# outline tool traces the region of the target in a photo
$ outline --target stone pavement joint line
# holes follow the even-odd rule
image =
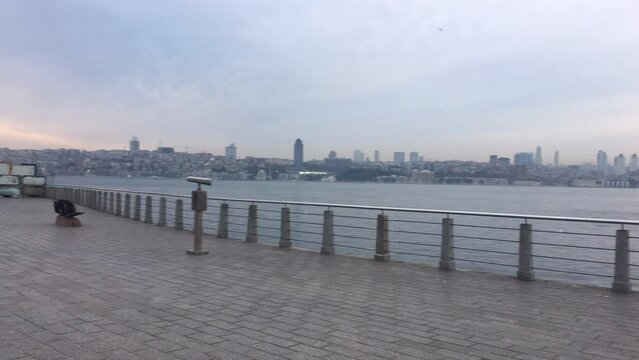
[[[205,236],[204,247],[212,252],[206,256],[189,256],[184,252],[192,243],[192,234],[133,221],[85,209],[80,228],[56,227],[50,199],[0,199],[0,359],[119,359],[457,359],[639,359],[639,294],[618,295],[602,289],[540,281],[530,283],[503,276],[467,272],[443,271],[423,266],[320,254]]]

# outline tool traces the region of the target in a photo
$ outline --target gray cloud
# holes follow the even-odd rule
[[[147,147],[163,144],[221,153],[225,144],[236,141],[241,155],[291,156],[293,139],[303,138],[309,157],[322,158],[331,148],[346,156],[356,147],[369,153],[378,148],[387,159],[392,151],[418,151],[432,159],[485,159],[491,152],[507,155],[542,144],[547,153],[559,148],[564,160],[588,161],[600,147],[612,153],[638,151],[635,122],[639,113],[639,24],[639,4],[633,1],[520,1],[291,1],[176,2],[162,1],[9,1],[0,2],[0,125],[13,129],[10,136],[0,134],[0,142],[16,147],[79,146],[89,148],[124,147],[129,137],[136,133]]]

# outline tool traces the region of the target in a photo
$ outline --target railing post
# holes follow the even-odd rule
[[[290,234],[291,234],[290,217],[290,208],[286,206],[281,208],[280,235],[279,248],[291,248],[292,244]]]
[[[113,192],[109,192],[109,207],[108,212],[110,213],[114,213],[115,211],[115,197]]]
[[[115,215],[118,216],[122,216],[122,200],[121,193],[118,192],[116,195],[116,202]]]
[[[108,192],[104,191],[103,194],[102,207],[102,211],[107,212],[108,210]]]
[[[518,280],[530,281],[534,281],[533,260],[532,237],[532,224],[525,223],[520,225],[519,250],[519,266],[517,276]]]
[[[326,255],[335,255],[335,250],[333,240],[333,211],[329,210],[324,210],[323,225],[322,241],[321,254]]]
[[[630,280],[630,260],[629,237],[629,231],[624,229],[616,230],[615,264],[614,273],[614,279],[612,285],[612,291],[619,293],[627,293],[631,292],[632,288]]]
[[[379,214],[377,218],[376,244],[376,252],[374,256],[374,260],[379,261],[390,261],[389,247],[388,236],[388,216],[383,214]]]
[[[228,203],[222,203],[220,206],[219,218],[218,231],[217,237],[220,238],[228,238],[228,223],[229,211],[229,207]]]
[[[166,197],[161,197],[160,199],[159,206],[158,221],[157,225],[160,226],[166,226],[167,224],[167,219],[166,221],[167,216],[166,211],[166,201],[167,203]]]
[[[134,211],[132,220],[136,221],[140,221],[141,219],[141,195],[137,194],[135,195],[134,206]]]
[[[453,226],[454,222],[452,218],[447,217],[442,220],[441,254],[439,265],[439,269],[446,270],[455,270],[454,251],[454,233]]]
[[[145,212],[144,223],[148,223],[149,224],[153,223],[152,212],[153,208],[152,207],[152,203],[153,201],[151,196],[146,196],[145,205]]]
[[[102,198],[102,192],[100,191],[96,191],[96,202],[95,204],[96,208],[94,208],[98,211],[100,211],[102,207],[101,208]]]
[[[183,230],[184,226],[183,219],[183,200],[181,199],[177,199],[175,203],[175,211],[174,224],[174,228],[177,230]]]
[[[124,209],[123,214],[122,216],[126,218],[130,218],[131,214],[131,195],[127,193],[124,197]]]
[[[249,206],[248,212],[247,227],[246,242],[258,242],[257,233],[257,204],[253,204]]]

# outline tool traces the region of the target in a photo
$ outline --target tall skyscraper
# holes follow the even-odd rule
[[[380,154],[379,150],[375,150],[374,153],[374,162],[379,162],[380,160]]]
[[[638,159],[637,154],[633,154],[630,159],[628,170],[630,172],[637,172],[639,169],[639,163]]]
[[[623,175],[626,173],[625,158],[623,154],[619,154],[618,156],[614,158],[614,170],[616,175]]]
[[[409,155],[409,161],[412,162],[418,162],[419,160],[419,156],[418,152],[410,152]]]
[[[299,170],[302,169],[303,165],[303,145],[302,141],[299,138],[295,141],[294,146],[294,164],[295,168]]]
[[[403,152],[394,152],[393,156],[393,160],[396,165],[400,165],[405,162],[405,153]]]
[[[534,162],[535,160],[535,164],[539,165],[543,165],[542,150],[540,146],[537,146],[536,148],[535,157]]]
[[[365,157],[364,153],[360,150],[354,150],[353,153],[353,161],[356,162],[364,162],[365,158]]]
[[[138,136],[133,136],[129,143],[129,151],[132,152],[136,152],[140,150],[140,142],[137,137]]]
[[[498,165],[498,155],[490,155],[488,165],[491,168],[496,168]]]
[[[608,160],[606,152],[599,150],[597,154],[597,168],[600,170],[607,170],[608,166]]]
[[[559,167],[559,152],[556,150],[554,154],[554,159],[553,163],[554,167]]]
[[[337,155],[336,151],[332,150],[331,150],[328,155],[329,160],[330,159],[334,159],[337,158]]]
[[[228,162],[235,162],[237,158],[237,149],[233,142],[230,145],[225,148],[225,160]]]

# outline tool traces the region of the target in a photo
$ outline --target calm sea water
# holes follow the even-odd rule
[[[332,203],[468,211],[615,219],[639,220],[639,189],[543,187],[350,183],[227,181],[217,181],[210,187],[206,187],[209,196],[231,198]],[[613,270],[611,263],[614,258],[614,235],[619,226],[563,222],[535,221],[533,225],[535,248],[535,264],[537,277],[541,278],[609,286]],[[518,228],[522,220],[455,216],[455,253],[458,268],[493,272],[512,275],[516,272]],[[441,215],[389,213],[391,233],[391,252],[394,260],[422,263],[433,265],[437,263]],[[338,253],[369,257],[373,246],[376,211],[354,211],[346,209],[335,209],[335,242]],[[74,177],[60,176],[50,180],[56,185],[75,185],[188,195],[195,186],[181,179],[140,179],[97,177]],[[293,207],[292,230],[295,245],[315,250],[319,249],[322,208]],[[279,234],[279,206],[260,205],[260,242],[277,245]],[[242,239],[245,233],[246,204],[231,204],[230,237]],[[216,233],[216,204],[210,204],[211,213],[207,219],[207,232]],[[574,249],[573,245],[604,248],[609,250]],[[632,254],[632,263],[639,264],[639,254]],[[631,236],[639,236],[639,230],[630,227]],[[639,239],[631,239],[631,249],[637,248],[636,243]],[[574,272],[606,275],[602,276],[581,275]],[[503,240],[507,241],[490,241],[481,238]],[[473,225],[499,228],[478,228]],[[542,269],[560,270],[561,272],[546,271]],[[546,244],[559,244],[565,247],[552,246]],[[561,260],[556,257],[575,260]],[[582,235],[597,234],[602,236]]]
[[[250,181],[217,181],[210,187],[205,187],[210,196],[275,200],[302,201],[418,208],[542,215],[639,220],[639,189],[520,186],[441,185],[350,183],[291,182],[271,181],[266,182]],[[58,176],[53,179],[54,184],[107,187],[113,188],[188,195],[195,185],[182,180],[174,179],[132,179],[126,178]]]

